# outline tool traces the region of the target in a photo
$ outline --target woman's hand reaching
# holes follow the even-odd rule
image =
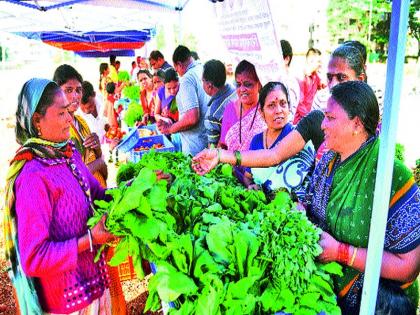
[[[218,154],[217,149],[205,149],[196,155],[192,160],[192,167],[195,172],[200,175],[203,175],[207,173],[217,166],[219,162]]]
[[[165,173],[161,170],[155,170],[155,174],[157,175],[157,179],[160,180],[166,180],[169,186],[172,182],[172,175],[169,173]]]

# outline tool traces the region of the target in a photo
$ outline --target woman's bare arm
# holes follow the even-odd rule
[[[404,254],[396,254],[386,251],[383,252],[381,271],[381,277],[388,279],[399,281],[404,283],[414,281],[417,277],[420,271],[420,246],[416,246],[418,247]],[[323,232],[321,238],[320,244],[323,249],[323,253],[318,257],[320,261],[324,262],[337,261],[349,265],[351,260],[346,259],[346,261],[339,261],[338,248],[341,243],[333,238],[330,234]],[[362,272],[365,272],[367,253],[367,248],[356,248],[350,245],[349,253],[349,257],[354,257],[352,268],[356,269]]]
[[[268,167],[276,165],[283,161],[284,161],[301,151],[305,145],[305,141],[302,136],[298,131],[294,130],[285,137],[285,138],[280,141],[278,145],[271,149],[264,150],[246,151],[241,152],[241,165],[247,167]],[[193,158],[193,169],[199,174],[204,174],[208,172],[220,163],[228,163],[235,166],[236,160],[234,152],[225,150],[211,149],[205,149]]]

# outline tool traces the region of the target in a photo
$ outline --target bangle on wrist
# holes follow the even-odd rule
[[[90,252],[93,253],[93,241],[92,234],[90,229],[87,230],[88,235],[89,243]]]
[[[217,150],[217,164],[219,164],[221,160],[221,149],[219,148],[215,149]]]
[[[338,249],[338,262],[343,263],[348,265],[349,257],[349,244],[341,243],[340,242]]]
[[[349,266],[352,267],[354,263],[357,253],[358,248],[357,247],[353,247],[353,253],[349,263]]]
[[[235,151],[234,152],[235,159],[236,163],[235,161],[235,166],[240,166],[241,164],[241,159],[242,159],[240,151],[237,150]]]

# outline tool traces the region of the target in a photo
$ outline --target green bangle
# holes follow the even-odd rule
[[[219,164],[221,159],[221,152],[220,148],[215,149],[217,150],[217,160],[218,158],[217,163],[218,164]]]
[[[234,155],[236,160],[235,165],[236,166],[240,166],[241,164],[241,159],[242,159],[240,151],[236,151],[238,150],[234,151]]]

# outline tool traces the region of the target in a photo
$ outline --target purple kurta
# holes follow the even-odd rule
[[[37,292],[41,305],[46,312],[61,313],[70,313],[84,308],[94,300],[102,295],[109,282],[107,267],[103,259],[94,264],[95,252],[86,251],[78,253],[77,239],[87,233],[87,221],[91,214],[86,196],[82,190],[78,181],[66,163],[49,165],[35,158],[25,164],[15,183],[16,207],[18,235],[18,241],[22,266],[27,276],[34,277],[37,284]],[[80,154],[76,151],[74,155],[75,163],[83,175],[90,188],[92,200],[104,198],[104,190],[82,162]]]

